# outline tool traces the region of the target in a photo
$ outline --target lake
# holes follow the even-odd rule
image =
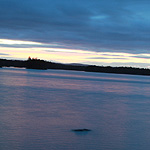
[[[150,144],[150,77],[148,76],[125,75],[101,73],[55,70],[35,70],[12,68],[0,68],[0,150],[150,150]],[[84,128],[92,130],[91,131],[77,132],[72,131],[72,129],[84,129]]]

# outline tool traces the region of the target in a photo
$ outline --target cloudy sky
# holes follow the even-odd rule
[[[145,67],[150,67],[150,5],[150,1],[146,0],[54,0],[0,0],[0,58],[15,59],[27,59],[29,56],[50,61],[65,63],[78,63],[111,66],[122,66]]]

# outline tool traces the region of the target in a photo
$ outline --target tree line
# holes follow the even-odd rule
[[[56,63],[39,59],[35,58],[30,58],[30,57],[26,60],[14,60],[0,59],[0,67],[16,67],[30,69],[40,69],[44,70],[49,69],[53,69],[70,70],[82,71],[93,72],[98,72],[109,73],[124,74],[141,75],[150,75],[150,69],[144,68],[126,67],[117,67],[105,66],[87,65],[78,65],[66,64]]]

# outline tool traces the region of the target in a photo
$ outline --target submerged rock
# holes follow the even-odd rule
[[[92,130],[88,129],[84,128],[86,129],[74,129],[71,131],[78,132],[83,132],[90,131]]]

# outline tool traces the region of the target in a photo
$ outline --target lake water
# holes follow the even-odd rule
[[[0,71],[0,150],[149,150],[150,148],[150,77],[146,76],[123,75],[100,73],[93,73],[72,71],[54,70],[32,70],[12,68],[1,68]],[[85,132],[73,132],[72,129],[79,129],[84,128],[91,129],[91,131]]]

